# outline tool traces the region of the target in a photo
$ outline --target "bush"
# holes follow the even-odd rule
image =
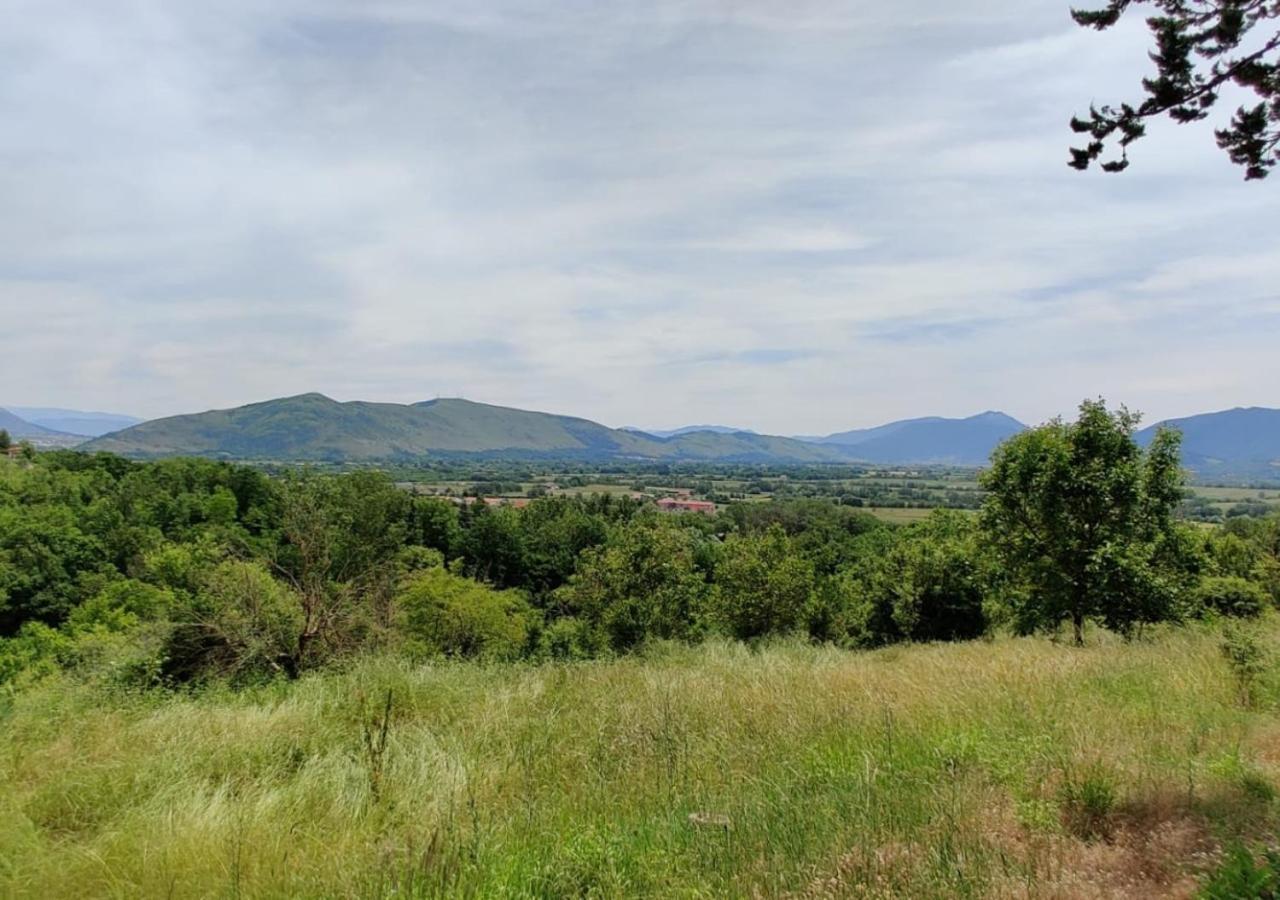
[[[225,675],[238,678],[280,674],[296,675],[300,665],[300,638],[306,625],[300,600],[292,590],[275,580],[262,564],[254,562],[226,561],[212,568],[199,591],[176,608],[165,674],[183,680],[208,675]]]
[[[173,608],[175,600],[172,593],[149,584],[130,579],[112,583],[94,597],[72,611],[67,624],[72,632],[85,632],[93,630],[103,630],[111,632],[127,632],[143,622],[167,618]]]
[[[75,643],[65,634],[42,623],[33,621],[25,624],[13,638],[0,640],[0,685],[16,681],[21,677],[34,678],[57,671],[69,658]]]
[[[1258,683],[1267,670],[1267,654],[1255,635],[1243,627],[1229,624],[1224,631],[1221,651],[1230,668],[1241,704],[1246,707],[1251,707],[1256,704]]]
[[[877,646],[904,640],[919,641],[967,640],[981,636],[989,627],[984,605],[985,588],[975,542],[973,521],[958,513],[938,511],[923,523],[890,535],[872,537],[876,545],[867,547],[859,562],[828,583],[823,593],[832,636],[838,643],[864,647]]]
[[[1243,845],[1235,845],[1227,851],[1224,859],[1205,884],[1200,895],[1205,900],[1273,900],[1280,897],[1280,852],[1265,848],[1256,855]]]
[[[722,559],[716,567],[715,578],[719,588],[713,603],[713,615],[719,625],[736,638],[746,640],[792,631],[799,623],[814,586],[814,566],[797,554],[781,525],[773,523],[763,535],[732,535],[725,544]]]
[[[1264,588],[1254,582],[1235,576],[1207,577],[1201,580],[1195,591],[1195,601],[1199,609],[1216,612],[1222,615],[1239,618],[1249,618],[1259,616],[1270,600]]]
[[[498,591],[438,567],[416,575],[397,598],[397,622],[406,639],[406,649],[419,656],[443,656],[509,660],[519,658],[527,648],[535,614],[521,592],[513,590]]]
[[[601,634],[588,623],[575,617],[567,617],[552,622],[541,632],[539,646],[541,655],[551,659],[568,661],[590,659],[600,655],[606,650],[606,642]]]

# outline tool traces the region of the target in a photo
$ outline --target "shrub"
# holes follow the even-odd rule
[[[1228,849],[1223,860],[1204,886],[1200,895],[1205,900],[1240,900],[1245,897],[1251,900],[1273,900],[1280,897],[1280,852],[1265,848],[1256,855],[1243,845],[1238,844]]]
[[[504,660],[516,659],[526,650],[535,614],[522,593],[514,590],[499,591],[436,567],[416,575],[397,598],[397,619],[410,653],[425,656],[473,657]]]
[[[1207,577],[1202,579],[1196,589],[1195,598],[1198,608],[1237,618],[1257,617],[1268,604],[1268,597],[1264,588],[1254,582],[1235,576]]]
[[[575,617],[557,619],[544,628],[540,636],[539,648],[542,655],[549,658],[559,660],[579,660],[595,658],[605,651],[607,645],[602,634],[588,623]]]
[[[0,686],[15,681],[22,677],[36,677],[56,671],[69,657],[75,644],[67,635],[42,623],[33,621],[25,624],[13,638],[0,640]]]
[[[657,518],[630,523],[613,534],[605,546],[586,549],[579,558],[577,570],[569,583],[555,592],[554,599],[563,609],[588,621],[603,632],[612,648],[619,651],[631,649],[651,638],[689,640],[700,635],[709,589],[699,564],[706,540],[692,529]]]
[[[274,579],[261,563],[229,561],[217,565],[206,577],[199,591],[176,608],[165,674],[182,680],[210,674],[244,677],[279,674],[295,675],[301,666],[299,641],[306,624],[298,594]]]
[[[782,527],[775,523],[762,535],[733,535],[726,541],[722,558],[716,568],[715,578],[719,588],[713,606],[713,614],[718,624],[735,637],[745,640],[791,631],[797,627],[814,585],[814,570],[811,564],[797,554]]]
[[[172,593],[149,584],[130,579],[112,583],[94,597],[73,610],[68,619],[68,627],[74,632],[83,632],[98,629],[114,632],[128,631],[145,621],[151,621],[167,617],[173,609],[174,597]]]
[[[1258,684],[1267,667],[1266,652],[1256,637],[1244,627],[1229,624],[1224,630],[1221,651],[1230,668],[1241,704],[1249,708],[1256,703]]]

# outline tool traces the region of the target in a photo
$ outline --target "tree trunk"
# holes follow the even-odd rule
[[[1075,646],[1080,647],[1084,646],[1084,616],[1081,608],[1078,604],[1072,613],[1072,621],[1074,642]]]

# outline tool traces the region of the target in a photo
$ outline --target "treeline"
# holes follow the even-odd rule
[[[288,677],[374,649],[427,657],[579,659],[628,652],[652,640],[698,641],[713,633],[747,641],[794,634],[851,648],[978,637],[1000,627],[1025,632],[1070,626],[1078,640],[1090,621],[1132,636],[1151,623],[1218,615],[1251,616],[1280,601],[1280,516],[1235,518],[1219,529],[1179,520],[1182,487],[1175,435],[1164,435],[1144,452],[1131,440],[1137,418],[1087,403],[1076,423],[1054,423],[1013,438],[998,450],[982,483],[987,498],[981,514],[940,510],[918,525],[894,526],[826,499],[733,504],[715,516],[666,514],[628,497],[546,497],[519,509],[416,496],[378,472],[266,474],[253,468],[191,459],[138,463],[107,455],[57,451],[0,463],[0,682],[15,683],[63,668],[87,668],[133,684],[183,683],[214,677]]]

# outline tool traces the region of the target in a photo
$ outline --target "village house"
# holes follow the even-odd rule
[[[665,497],[655,501],[658,507],[666,511],[680,511],[697,512],[707,514],[714,514],[717,506],[713,502],[688,499],[681,499],[670,497]]]

